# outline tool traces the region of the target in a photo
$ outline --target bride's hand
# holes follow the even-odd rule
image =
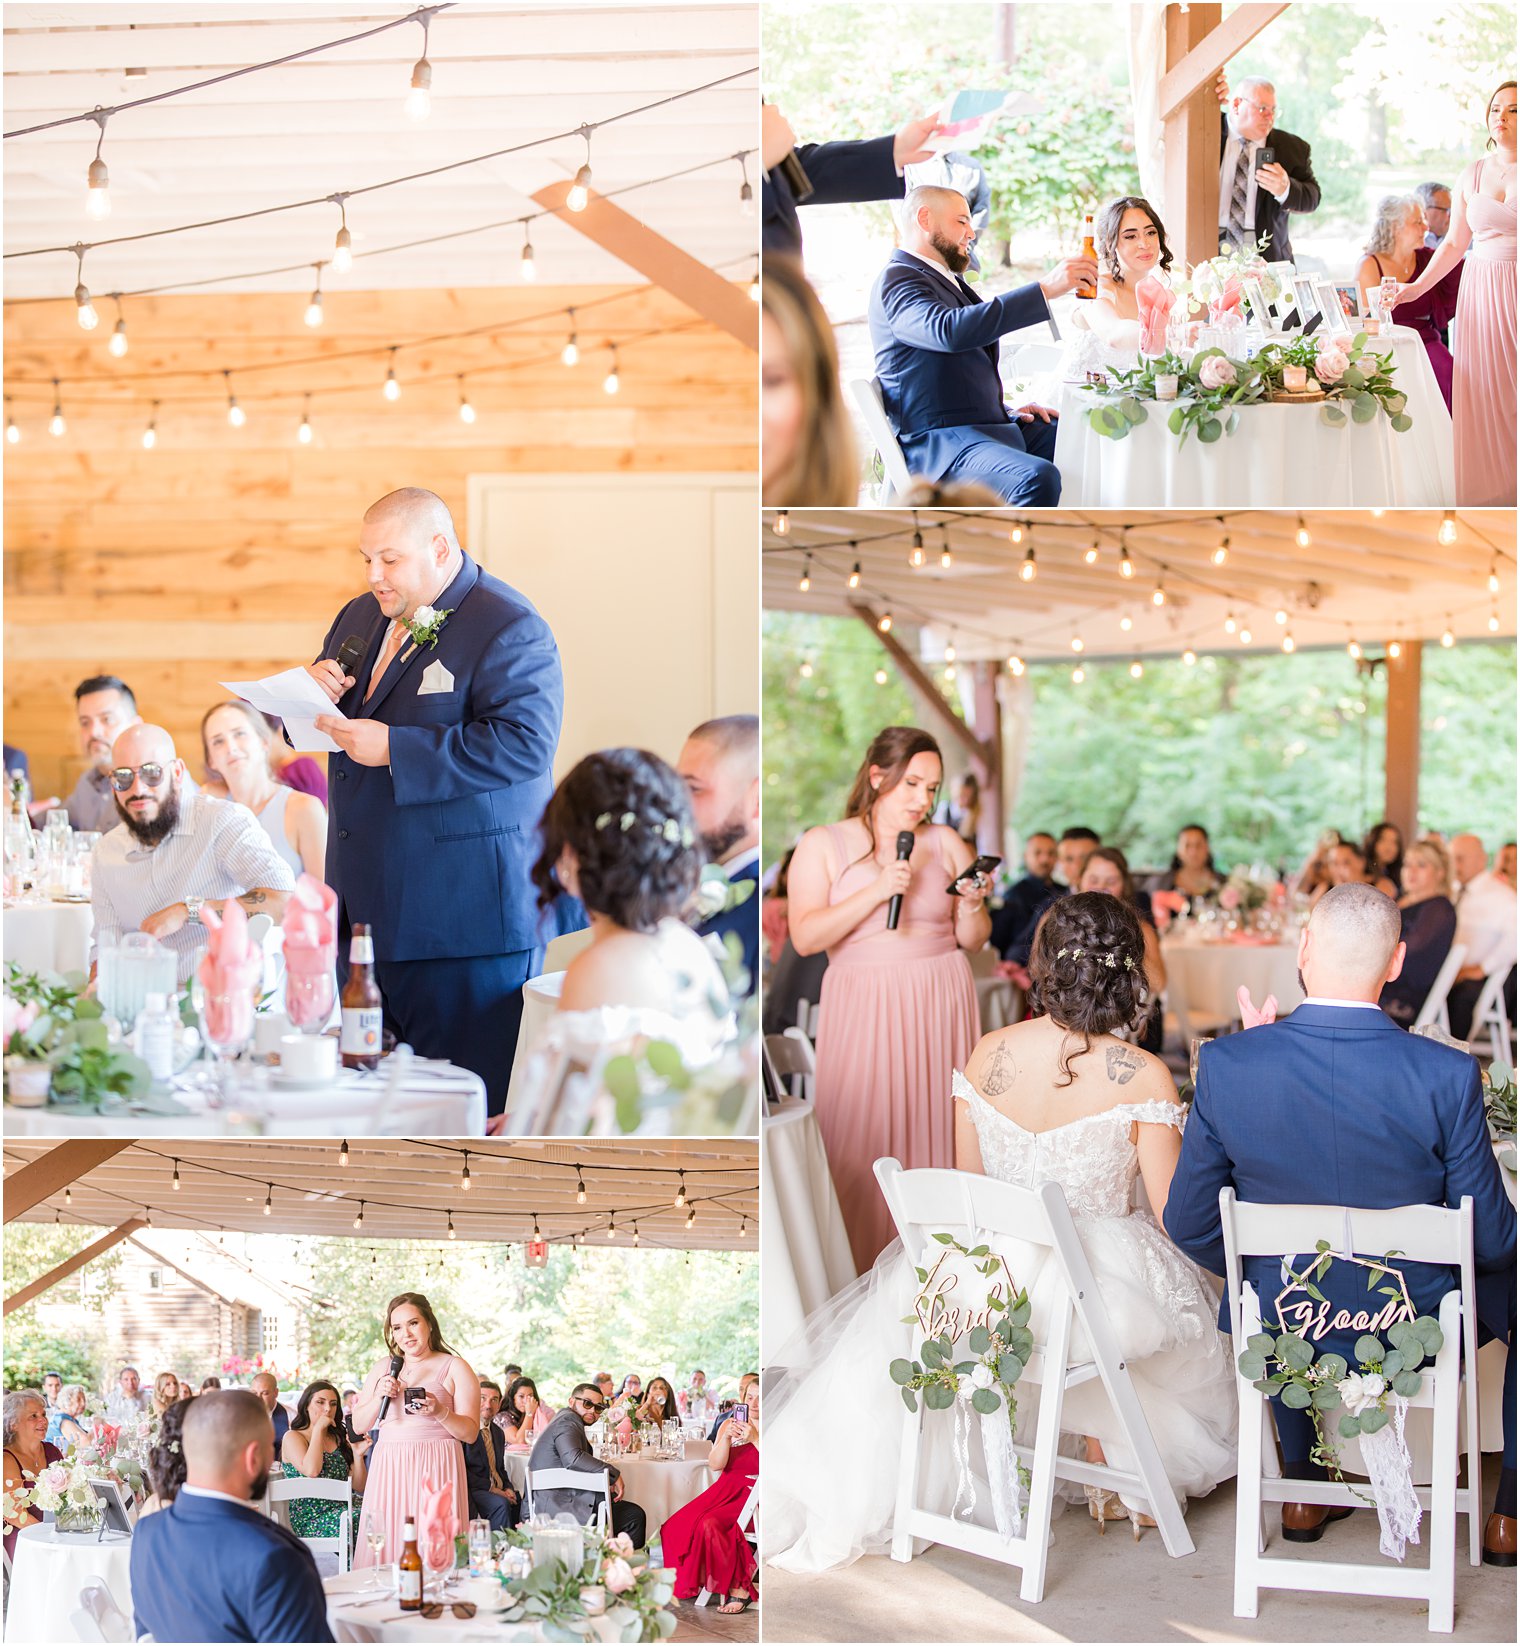
[[[910,884],[912,872],[910,861],[903,860],[894,862],[881,870],[872,888],[877,904],[889,901],[893,896],[905,894]]]

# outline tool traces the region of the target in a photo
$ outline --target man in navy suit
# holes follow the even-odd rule
[[[1035,831],[1027,837],[1024,858],[1026,874],[1003,895],[1001,906],[992,912],[992,927],[989,943],[1004,959],[1008,958],[1008,951],[1030,923],[1059,893],[1053,874],[1057,861],[1057,844],[1054,835],[1044,831]]]
[[[675,768],[687,785],[694,819],[708,861],[723,866],[731,886],[750,886],[746,899],[697,926],[700,935],[735,933],[741,941],[748,978],[745,992],[753,996],[758,985],[760,927],[759,871],[760,835],[759,722],[755,715],[734,715],[705,722],[688,735]]]
[[[502,1110],[520,1022],[522,988],[544,939],[529,874],[538,850],[537,827],[553,788],[551,770],[562,719],[563,687],[558,651],[549,627],[524,597],[484,571],[460,548],[448,507],[432,492],[410,486],[381,498],[365,514],[358,544],[370,589],[339,612],[309,673],[347,718],[323,715],[317,722],[341,747],[329,762],[330,812],[326,874],[339,899],[340,944],[355,921],[370,925],[387,1026],[422,1055],[449,1059],[481,1075],[493,1114]],[[350,636],[365,646],[356,674],[346,674],[336,655]]]
[[[1487,1131],[1477,1062],[1465,1052],[1404,1031],[1376,1006],[1382,985],[1400,975],[1404,956],[1398,907],[1375,888],[1348,882],[1323,894],[1300,938],[1297,964],[1307,999],[1285,1019],[1209,1043],[1199,1058],[1196,1092],[1162,1220],[1170,1238],[1201,1266],[1223,1275],[1224,1251],[1217,1195],[1228,1184],[1243,1202],[1384,1208],[1418,1204],[1457,1207],[1463,1195],[1473,1197],[1479,1342],[1496,1336],[1511,1343],[1504,1389],[1504,1457],[1496,1505],[1484,1534],[1485,1561],[1515,1564],[1515,1210],[1506,1194]],[[1325,1322],[1311,1316],[1304,1328],[1318,1348],[1346,1355],[1366,1325],[1335,1328],[1340,1310],[1354,1316],[1370,1309],[1364,1269],[1334,1262],[1318,1284],[1328,1303]],[[1314,1434],[1305,1414],[1272,1403],[1287,1478],[1323,1478],[1309,1459]],[[1267,1329],[1297,1329],[1302,1318],[1287,1299],[1283,1317],[1276,1312],[1283,1281],[1278,1258],[1246,1258],[1243,1272],[1258,1293]],[[1399,1264],[1416,1313],[1436,1315],[1441,1297],[1459,1281],[1454,1268],[1405,1261]],[[1282,1516],[1285,1539],[1312,1542],[1352,1510],[1286,1503]],[[1228,1298],[1219,1321],[1228,1330]]]
[[[187,1404],[181,1441],[186,1467],[186,1482],[166,1509],[139,1519],[130,1544],[130,1582],[137,1634],[149,1633],[159,1642],[331,1642],[324,1592],[313,1556],[299,1538],[255,1507],[274,1460],[272,1427],[265,1407],[250,1390],[211,1390]]]
[[[1042,280],[983,302],[962,278],[975,234],[965,196],[932,184],[912,189],[903,208],[902,242],[873,286],[869,307],[869,324],[884,406],[911,471],[932,481],[978,482],[1011,503],[1043,508],[1059,503],[1061,481],[1053,462],[1056,434],[1053,411],[1031,405],[1012,415],[1004,403],[997,338],[1050,318],[1049,300],[1085,283],[1097,287],[1097,266],[1091,257],[1067,258]]]
[[[508,1474],[505,1459],[506,1436],[495,1420],[502,1406],[502,1389],[493,1380],[481,1379],[481,1426],[477,1437],[463,1445],[466,1479],[471,1515],[489,1520],[494,1530],[507,1530],[517,1524],[521,1514],[520,1500]]]

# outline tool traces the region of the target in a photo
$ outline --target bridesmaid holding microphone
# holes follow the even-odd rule
[[[872,1173],[875,1159],[890,1155],[909,1167],[954,1166],[954,1114],[948,1091],[951,1071],[963,1066],[979,1035],[977,996],[966,953],[984,947],[990,933],[987,874],[974,872],[974,849],[950,827],[931,823],[943,777],[940,749],[932,736],[919,728],[890,727],[877,734],[854,781],[842,821],[808,830],[793,855],[787,886],[790,938],[799,956],[827,950],[817,1034],[817,1116],[857,1267],[864,1272],[893,1235],[891,1220]]]

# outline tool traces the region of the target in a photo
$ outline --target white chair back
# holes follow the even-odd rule
[[[560,935],[551,940],[547,946],[542,970],[544,974],[563,973],[570,964],[592,941],[592,931],[585,929]]]
[[[804,998],[800,998],[797,1003],[797,1021],[796,1026],[810,1042],[816,1043],[820,1009],[819,1002],[811,1002]]]
[[[1449,950],[1412,1026],[1416,1029],[1436,1025],[1449,1035],[1450,1029],[1447,1001],[1450,990],[1467,952],[1465,945],[1454,943]]]
[[[1475,1005],[1469,1033],[1469,1044],[1475,1044],[1488,1034],[1491,1059],[1510,1067],[1514,1064],[1513,1045],[1504,992],[1509,970],[1501,970],[1488,975]]]
[[[913,1537],[922,1537],[1021,1568],[1020,1600],[1037,1604],[1043,1595],[1055,1480],[1060,1478],[1122,1491],[1141,1500],[1158,1525],[1164,1544],[1174,1559],[1194,1550],[1127,1369],[1121,1357],[1062,1189],[1053,1181],[1031,1191],[984,1176],[934,1168],[904,1170],[894,1158],[876,1161],[875,1172],[910,1260],[928,1247],[935,1234],[962,1230],[968,1247],[1003,1236],[1048,1249],[1051,1287],[1046,1341],[1035,1345],[1020,1382],[1041,1390],[1033,1447],[1015,1442],[1014,1452],[1029,1465],[1031,1480],[1028,1518],[1022,1535],[1006,1536],[999,1531],[920,1508],[917,1501],[924,1409],[905,1414],[892,1550],[894,1560],[911,1560]],[[1131,1471],[1064,1457],[1057,1452],[1065,1391],[1094,1379],[1100,1379],[1136,1465]],[[1073,1330],[1079,1322],[1086,1333],[1092,1358],[1071,1361]],[[925,1337],[917,1321],[903,1328],[908,1354],[918,1355]]]
[[[764,1037],[764,1049],[769,1073],[776,1083],[795,1096],[811,1096],[811,1077],[816,1073],[816,1062],[813,1045],[798,1028],[790,1028],[781,1034],[769,1034]]]
[[[1265,1328],[1260,1300],[1242,1272],[1246,1257],[1309,1258],[1324,1239],[1332,1252],[1370,1254],[1397,1252],[1399,1260],[1450,1265],[1459,1269],[1459,1288],[1446,1293],[1438,1312],[1444,1342],[1436,1357],[1421,1368],[1421,1388],[1408,1405],[1432,1411],[1431,1485],[1415,1489],[1429,1516],[1429,1565],[1361,1564],[1266,1556],[1266,1504],[1290,1502],[1356,1506],[1360,1501],[1350,1488],[1327,1480],[1285,1480],[1277,1474],[1268,1400],[1245,1376],[1235,1374],[1240,1405],[1236,1509],[1235,1616],[1255,1618],[1262,1588],[1426,1599],[1431,1632],[1451,1632],[1454,1623],[1455,1516],[1468,1515],[1470,1563],[1480,1562],[1481,1468],[1476,1371],[1461,1375],[1461,1340],[1476,1343],[1475,1271],[1472,1242],[1473,1200],[1464,1196],[1458,1209],[1424,1205],[1382,1209],[1244,1203],[1226,1186],[1219,1195],[1234,1354],[1238,1356],[1256,1331],[1281,1331],[1274,1310]],[[1466,1417],[1466,1485],[1456,1487],[1461,1418]]]
[[[300,1477],[276,1477],[269,1480],[264,1501],[268,1516],[291,1530],[287,1505],[294,1500],[316,1500],[343,1504],[338,1535],[333,1537],[302,1537],[302,1541],[314,1553],[336,1553],[339,1573],[346,1573],[350,1566],[350,1533],[353,1497],[351,1481]]]
[[[877,492],[876,503],[887,507],[900,500],[911,489],[912,477],[907,462],[885,411],[879,381],[875,378],[851,380],[849,386],[850,392],[865,423],[871,439],[882,460],[885,479]]]
[[[135,1637],[132,1621],[117,1605],[107,1585],[98,1579],[86,1583],[79,1592],[79,1607],[71,1614],[70,1621],[78,1640],[97,1642],[132,1642]]]
[[[611,1475],[609,1470],[592,1471],[563,1468],[530,1469],[527,1473],[527,1501],[528,1519],[534,1515],[534,1497],[536,1492],[560,1490],[579,1492],[602,1492],[602,1500],[597,1507],[597,1525],[610,1526],[612,1517]]]
[[[757,1477],[741,1508],[737,1521],[737,1528],[758,1554],[758,1534],[753,1527],[759,1498],[759,1481]],[[705,1606],[711,1599],[724,1597],[715,1596],[704,1586],[700,1590],[694,1604],[699,1607]]]

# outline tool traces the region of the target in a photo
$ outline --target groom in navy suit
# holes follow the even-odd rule
[[[273,1430],[265,1406],[250,1390],[210,1390],[188,1404],[180,1442],[186,1465],[186,1482],[166,1509],[139,1519],[130,1543],[130,1583],[137,1635],[148,1633],[158,1642],[332,1642],[323,1586],[311,1553],[296,1535],[256,1507],[274,1460]]]
[[[1009,414],[999,372],[999,337],[1050,318],[1049,300],[1086,283],[1096,288],[1097,264],[1089,257],[1067,258],[1040,281],[982,301],[962,277],[975,236],[969,205],[961,193],[924,184],[911,190],[903,206],[901,243],[874,285],[869,304],[869,325],[884,407],[911,471],[932,481],[980,483],[1012,504],[1046,508],[1060,502],[1060,477],[1054,465],[1055,413],[1033,404]]]
[[[697,927],[700,935],[738,936],[748,980],[744,994],[756,995],[759,977],[760,914],[759,884],[760,824],[759,721],[756,715],[734,715],[707,721],[690,732],[678,758],[677,771],[686,784],[707,862],[722,866],[732,887],[749,886],[745,900],[708,918]]]
[[[387,1026],[422,1055],[452,1060],[482,1077],[492,1113],[502,1110],[520,1022],[522,987],[545,940],[530,879],[562,718],[563,688],[559,654],[548,626],[525,597],[485,572],[461,549],[448,507],[430,491],[410,486],[384,496],[365,513],[358,543],[370,591],[343,607],[308,672],[348,719],[324,715],[317,722],[341,747],[329,760],[330,818],[326,875],[339,898],[341,961],[347,962],[347,933],[355,921],[370,925]],[[350,636],[364,647],[354,673],[336,659]]]
[[[1484,1561],[1515,1565],[1515,1210],[1505,1191],[1487,1130],[1477,1062],[1468,1053],[1404,1031],[1376,1006],[1381,987],[1399,975],[1404,957],[1398,906],[1374,888],[1354,883],[1331,888],[1318,902],[1300,939],[1298,966],[1307,998],[1289,1017],[1210,1043],[1199,1057],[1196,1092],[1162,1221],[1169,1236],[1189,1257],[1218,1275],[1225,1272],[1218,1195],[1229,1184],[1244,1202],[1384,1208],[1422,1203],[1457,1208],[1463,1195],[1473,1197],[1479,1343],[1496,1336],[1511,1345],[1504,1385],[1504,1455],[1495,1509],[1484,1532]],[[1322,1474],[1308,1459],[1314,1436],[1308,1418],[1272,1402],[1287,1478],[1308,1479]],[[1455,1269],[1406,1261],[1399,1265],[1417,1314],[1436,1315],[1442,1295],[1459,1282]],[[1368,1310],[1365,1269],[1334,1262],[1319,1285],[1334,1314]],[[1274,1305],[1284,1286],[1277,1258],[1246,1258],[1243,1272],[1260,1296],[1265,1328],[1281,1330]],[[1317,1541],[1327,1524],[1352,1510],[1285,1503],[1282,1530],[1289,1541]],[[1349,1355],[1357,1329],[1321,1337],[1310,1327],[1318,1348]],[[1221,1328],[1228,1330],[1228,1299],[1221,1308]]]

